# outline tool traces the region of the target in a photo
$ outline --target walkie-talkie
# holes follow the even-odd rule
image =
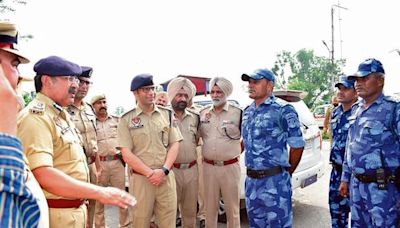
[[[385,170],[382,168],[380,168],[376,170],[376,174],[378,189],[381,190],[386,190],[387,188],[387,186],[385,174]]]

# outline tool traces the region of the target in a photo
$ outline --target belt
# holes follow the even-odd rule
[[[247,175],[248,177],[258,179],[266,177],[273,176],[280,173],[284,171],[285,169],[280,166],[276,166],[271,168],[263,170],[255,170],[247,169]]]
[[[47,199],[47,203],[50,209],[51,208],[79,208],[83,203],[84,205],[85,201],[80,199],[76,200],[57,199],[56,199]]]
[[[377,183],[377,176],[372,174],[373,175],[361,174],[353,173],[353,174],[360,182],[365,183]],[[387,172],[385,172],[385,182],[388,183],[393,183],[395,181],[396,177],[395,175],[391,174],[391,172],[389,171]]]
[[[337,164],[332,162],[331,164],[333,168],[337,171],[341,173],[343,169],[342,165]]]
[[[203,158],[204,162],[205,162],[212,165],[217,166],[223,166],[232,164],[238,162],[239,160],[236,156],[235,158],[228,160],[224,161],[216,160],[209,160],[205,158]]]
[[[187,163],[174,163],[173,166],[178,169],[188,169],[194,166],[197,162],[196,160],[191,161],[193,162]]]
[[[88,165],[92,164],[95,160],[97,158],[95,157],[97,156],[93,155],[88,157],[87,158]]]
[[[119,159],[118,155],[109,155],[105,156],[99,156],[99,160],[102,161],[106,161],[119,160]]]

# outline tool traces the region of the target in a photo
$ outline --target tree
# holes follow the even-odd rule
[[[118,106],[115,108],[114,115],[115,115],[119,117],[125,112],[125,111],[124,107],[120,106]]]
[[[333,84],[336,80],[345,62],[344,60],[338,60],[332,63],[331,60],[325,57],[315,56],[313,50],[300,49],[297,53],[293,54],[287,51],[283,51],[277,55],[277,59],[272,70],[277,75],[276,84],[276,88],[281,89],[291,89],[300,90],[308,92],[308,95],[304,98],[304,102],[310,107],[314,107],[318,104],[328,102],[334,91]]]
[[[14,12],[17,10],[14,7],[15,4],[21,4],[26,5],[27,2],[23,0],[0,0],[0,13]]]

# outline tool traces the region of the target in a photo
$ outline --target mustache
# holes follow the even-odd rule
[[[101,110],[107,111],[107,108],[103,107],[102,107],[98,110],[102,111]]]
[[[78,89],[74,87],[70,87],[68,90],[68,93],[71,94],[76,94],[77,90]]]

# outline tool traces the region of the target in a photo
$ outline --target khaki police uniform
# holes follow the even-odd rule
[[[186,109],[181,119],[176,118],[180,130],[184,140],[180,142],[179,153],[174,164],[173,170],[175,175],[178,206],[180,210],[182,219],[182,227],[195,227],[196,225],[197,202],[198,190],[198,181],[197,156],[196,150],[198,138],[199,136],[198,129],[200,122],[199,115]]]
[[[166,158],[169,144],[183,140],[182,136],[177,125],[175,120],[171,117],[172,113],[169,109],[156,106],[151,114],[144,113],[139,106],[123,115],[118,126],[118,146],[130,149],[144,164],[153,169],[158,169],[163,166]],[[175,227],[176,212],[177,208],[176,186],[174,174],[175,173],[171,172],[166,178],[166,182],[158,187],[151,184],[146,177],[136,173],[130,173],[129,177],[129,191],[137,198],[137,205],[133,210],[133,227],[149,227],[151,217],[154,211],[158,220],[160,227]]]
[[[90,174],[90,182],[97,185],[96,174],[96,168],[94,163],[98,149],[97,145],[96,128],[96,117],[93,110],[91,106],[84,101],[80,108],[73,105],[75,104],[70,105],[67,109],[80,133],[83,144],[84,151],[86,155]],[[88,214],[89,224],[93,224],[95,208],[96,201],[91,199],[88,206]]]
[[[97,119],[96,125],[97,133],[97,138],[98,152],[102,169],[102,171],[98,179],[98,185],[106,187],[111,186],[116,187],[122,190],[126,189],[125,188],[125,168],[120,159],[122,159],[120,152],[116,149],[117,145],[117,135],[118,117],[108,116],[105,121],[101,121]],[[95,222],[95,228],[105,227],[104,210],[104,205],[99,202],[96,203]],[[120,227],[129,227],[130,223],[129,210],[127,209],[119,208],[119,223]]]
[[[206,227],[217,227],[217,219],[219,202],[221,194],[224,201],[228,227],[240,227],[240,165],[238,161],[241,152],[240,139],[241,134],[240,130],[242,109],[232,105],[227,102],[220,113],[216,113],[212,105],[207,107],[200,112],[201,123],[200,130],[203,142],[202,151],[204,160],[203,164],[204,178],[205,205],[206,211]]]
[[[89,182],[89,171],[87,165],[86,158],[82,148],[78,130],[70,119],[69,114],[53,101],[45,95],[38,93],[36,97],[20,114],[18,120],[18,136],[23,143],[25,155],[28,159],[31,170],[41,167],[53,167],[63,172],[67,175],[80,181]],[[87,214],[85,205],[82,199],[67,199],[73,202],[81,202],[76,208],[72,207],[68,208],[52,208],[56,205],[65,207],[65,203],[61,203],[66,199],[43,190],[46,198],[49,204],[50,227],[85,227]]]

